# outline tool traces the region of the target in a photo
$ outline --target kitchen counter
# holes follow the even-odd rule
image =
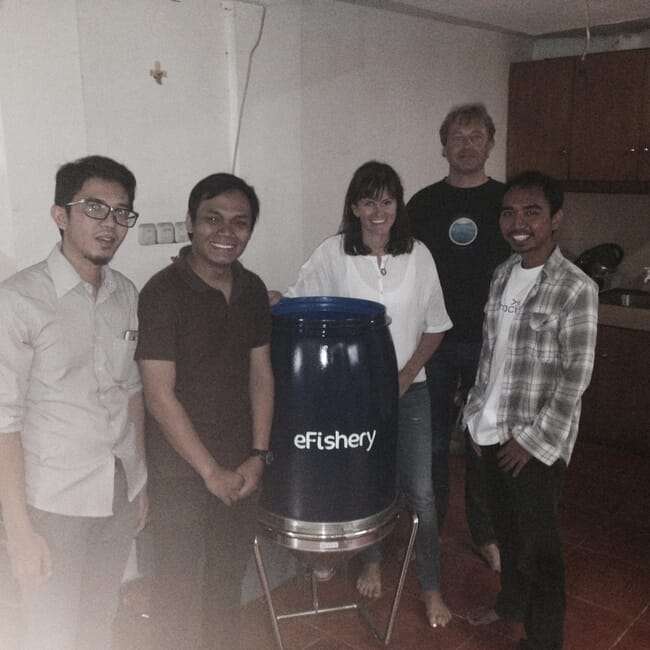
[[[601,303],[599,306],[599,325],[605,325],[635,330],[650,331],[650,310],[646,309],[610,305]]]

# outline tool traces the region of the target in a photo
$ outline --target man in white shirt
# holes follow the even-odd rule
[[[138,216],[133,210],[136,179],[126,167],[106,157],[90,156],[62,166],[56,176],[55,201],[50,213],[61,234],[61,241],[45,260],[0,283],[0,486],[0,498],[12,571],[21,586],[25,650],[111,650],[111,624],[118,606],[119,588],[134,535],[143,526],[147,510],[145,461],[142,441],[143,407],[140,378],[133,358],[137,335],[137,291],[130,281],[107,266]]]

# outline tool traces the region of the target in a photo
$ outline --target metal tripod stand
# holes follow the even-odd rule
[[[417,514],[413,512],[411,516],[411,532],[394,593],[389,618],[385,630],[381,633],[364,604],[357,602],[330,607],[321,607],[318,599],[317,578],[312,570],[310,575],[312,603],[311,609],[303,610],[296,612],[277,614],[273,603],[266,571],[259,544],[259,536],[254,537],[253,550],[258,573],[266,601],[278,650],[284,650],[278,622],[286,619],[331,613],[339,611],[356,610],[367,625],[375,637],[383,646],[387,646],[390,642],[409,563],[412,553],[419,522]],[[271,538],[271,542],[278,543]]]

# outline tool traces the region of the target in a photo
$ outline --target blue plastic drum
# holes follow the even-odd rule
[[[366,519],[391,507],[396,501],[396,464],[398,385],[396,358],[384,306],[375,302],[346,298],[315,297],[286,299],[273,308],[271,352],[275,384],[275,407],[270,446],[275,460],[265,470],[260,507],[280,518],[299,522],[345,522]]]

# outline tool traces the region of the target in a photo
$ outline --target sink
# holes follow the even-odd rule
[[[650,309],[650,293],[640,290],[632,289],[616,288],[599,293],[599,303],[604,304],[613,305],[631,308],[644,309]]]

